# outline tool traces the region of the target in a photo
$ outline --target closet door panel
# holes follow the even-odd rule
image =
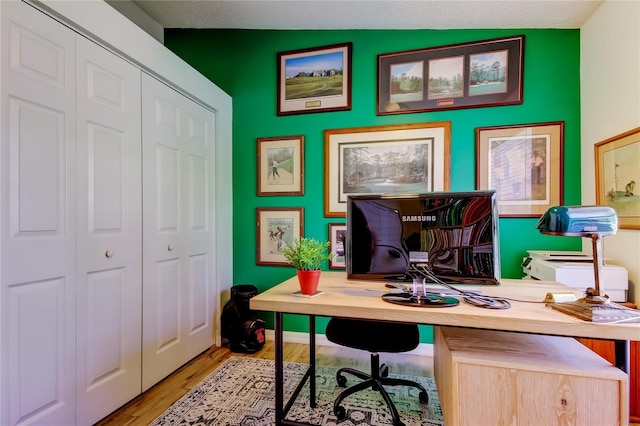
[[[64,376],[69,372],[64,358],[70,354],[65,340],[58,334],[66,328],[65,309],[66,289],[70,284],[64,279],[50,279],[16,285],[10,287],[7,299],[9,305],[8,314],[10,325],[8,336],[8,363],[11,367],[6,378],[9,392],[3,394],[8,397],[8,410],[9,420],[5,424],[18,424],[24,422],[64,422],[73,420],[73,382]]]
[[[212,225],[212,183],[210,173],[213,162],[213,114],[151,77],[143,74],[143,202],[144,218],[143,229],[144,247],[143,270],[144,281],[143,354],[143,391],[214,343],[213,326],[213,283],[211,270],[213,238]]]
[[[85,38],[77,36],[77,62],[78,220],[78,259],[77,342],[78,350],[76,399],[78,424],[92,424],[139,394],[141,390],[141,381],[142,251],[140,70]]]
[[[195,336],[203,330],[207,330],[211,323],[209,301],[211,297],[211,293],[206,284],[209,280],[209,257],[206,253],[202,255],[191,255],[189,258],[189,294],[188,292],[190,310],[189,321],[189,332],[190,336]]]
[[[179,221],[180,206],[179,203],[181,196],[180,192],[181,182],[180,176],[181,154],[177,147],[164,145],[159,141],[156,146],[156,188],[155,195],[157,200],[156,219],[158,232],[166,236],[168,242],[177,235],[181,231]]]
[[[75,315],[75,148],[75,104],[74,33],[23,2],[0,2],[2,56],[1,61],[1,165],[1,257],[0,334],[2,353],[0,357],[0,425],[10,425],[20,423],[71,424],[74,420]]]
[[[170,357],[172,351],[180,351],[180,301],[181,297],[180,286],[180,259],[173,258],[157,262],[155,280],[157,282],[156,303],[159,312],[164,313],[155,318],[155,322],[150,325],[155,332],[156,338],[154,345],[158,356],[165,353]]]

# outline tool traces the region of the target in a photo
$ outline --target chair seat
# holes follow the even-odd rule
[[[339,345],[371,352],[378,352],[395,353],[411,351],[417,347],[419,343],[419,332],[417,324],[403,323],[396,323],[364,320],[347,319],[332,317],[327,325],[325,334],[328,340]]]

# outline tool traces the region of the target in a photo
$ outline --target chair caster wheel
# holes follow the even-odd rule
[[[429,403],[428,402],[428,396],[426,392],[422,391],[420,391],[419,395],[419,399],[420,403],[425,404]]]
[[[346,411],[344,407],[340,406],[334,408],[334,413],[339,421],[346,419]]]
[[[389,368],[386,364],[382,364],[380,367],[380,376],[383,377],[388,377],[389,372]]]
[[[347,379],[345,376],[339,375],[336,378],[338,386],[341,387],[346,387]]]

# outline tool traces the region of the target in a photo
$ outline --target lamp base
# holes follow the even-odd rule
[[[598,293],[600,292],[594,288],[588,287],[585,292],[586,294],[584,298],[580,299],[580,301],[587,304],[600,305],[609,303],[610,299],[607,295],[602,296]]]
[[[555,310],[572,316],[584,321],[596,323],[640,323],[640,311],[627,308],[614,302],[598,303],[593,303],[593,299],[586,301],[589,297],[585,297],[574,302],[554,303],[547,303],[548,306]]]

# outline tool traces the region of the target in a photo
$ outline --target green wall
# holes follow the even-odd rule
[[[328,238],[327,224],[344,220],[324,217],[324,170],[323,131],[327,129],[451,120],[451,191],[475,190],[475,128],[479,127],[557,121],[565,121],[564,205],[580,204],[580,151],[579,30],[337,30],[333,31],[217,30],[188,30],[172,29],[165,32],[165,45],[233,97],[233,242],[228,243],[234,257],[234,284],[255,284],[260,292],[296,274],[291,267],[256,265],[256,207],[304,207],[304,235],[321,239]],[[511,36],[524,34],[524,102],[520,105],[381,116],[376,116],[377,54]],[[352,73],[352,110],[277,117],[277,52],[353,42]],[[305,196],[257,197],[257,137],[305,135]],[[506,278],[522,278],[520,262],[528,249],[549,250],[581,250],[581,239],[543,236],[534,228],[538,218],[500,218],[502,276]],[[307,331],[306,321],[298,317],[286,317],[285,330]],[[423,341],[430,342],[430,329],[423,328]],[[325,322],[319,319],[318,332],[322,332]],[[272,326],[272,315],[264,315],[267,322]]]

